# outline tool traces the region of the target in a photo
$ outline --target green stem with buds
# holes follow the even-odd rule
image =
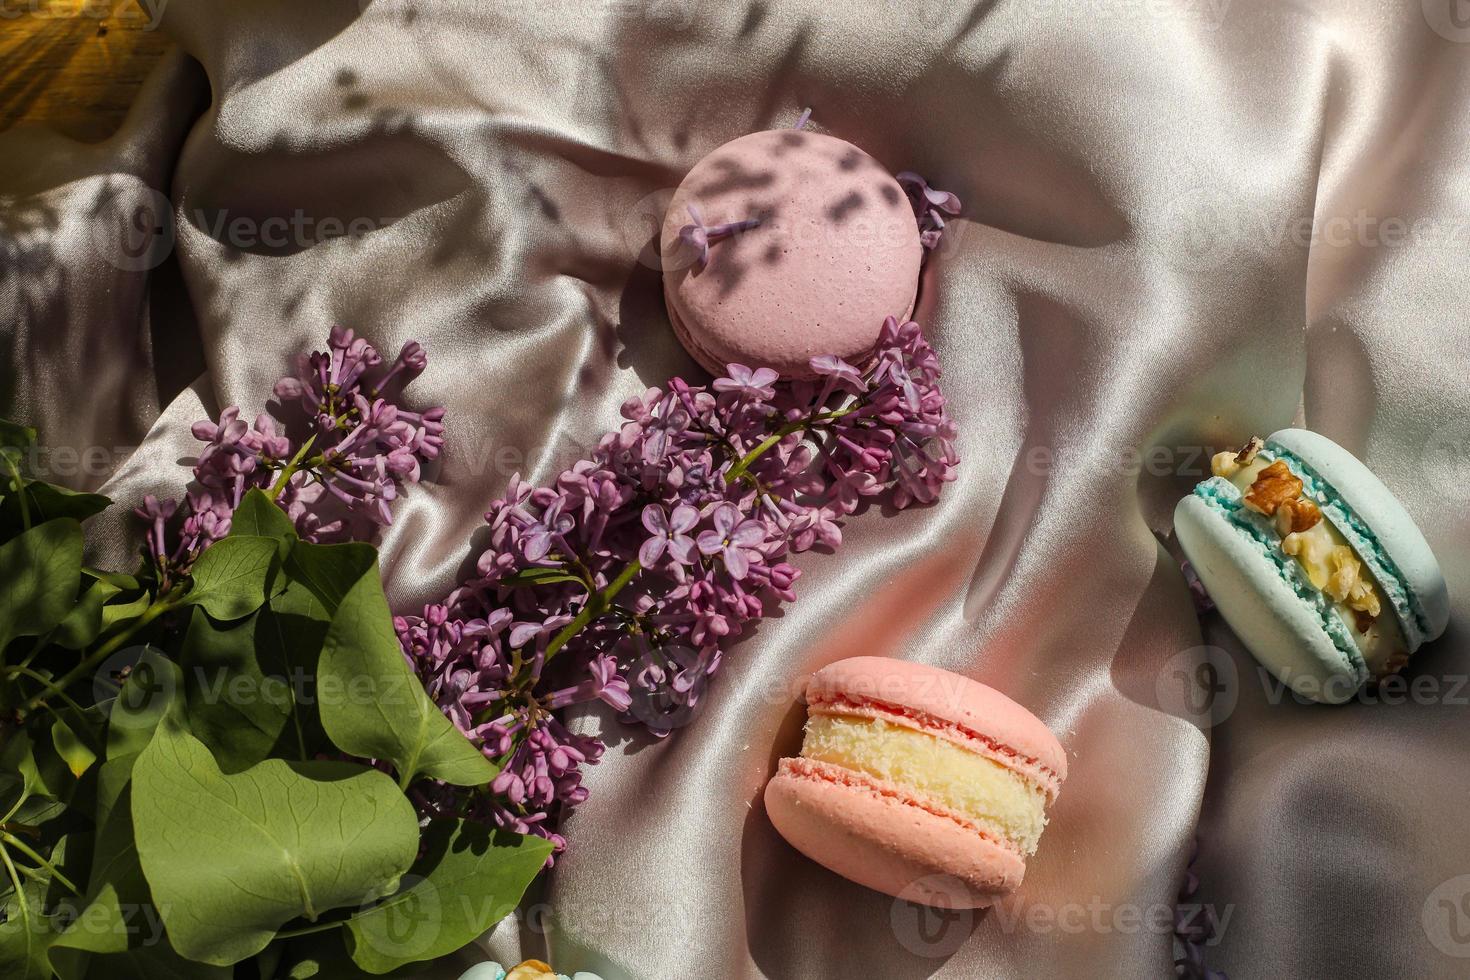
[[[850,414],[860,406],[859,402],[849,407],[787,423],[779,428],[734,464],[726,474],[727,483],[746,476],[747,471],[759,458],[789,435],[816,427],[818,424],[835,420]]]
[[[298,471],[315,441],[316,435],[314,434],[306,440],[295,455],[283,469],[269,490],[269,496],[272,501],[276,501],[287,485],[291,477]]]
[[[549,663],[553,656],[594,619],[607,611],[616,595],[643,569],[641,563],[636,559],[627,565],[605,589],[591,594],[577,616],[560,631],[547,647],[544,662]]]

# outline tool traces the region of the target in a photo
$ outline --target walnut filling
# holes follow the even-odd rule
[[[1274,519],[1274,527],[1281,536],[1281,550],[1295,559],[1312,585],[1335,601],[1375,677],[1397,670],[1407,660],[1406,645],[1394,616],[1383,616],[1383,597],[1371,575],[1346,540],[1323,516],[1316,503],[1303,495],[1303,484],[1282,459],[1269,462],[1256,457],[1262,445],[1255,437],[1238,452],[1221,452],[1212,459],[1212,473],[1233,483],[1242,493],[1246,508]]]

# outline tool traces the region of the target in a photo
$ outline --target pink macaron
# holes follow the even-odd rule
[[[786,840],[811,859],[856,883],[917,903],[946,908],[982,908],[1017,889],[1066,774],[1066,753],[1052,732],[1030,712],[994,689],[951,672],[908,662],[869,656],[835,662],[813,675],[806,688],[808,719],[800,756],[782,760],[763,797],[771,821]]]
[[[666,305],[676,335],[696,360],[711,373],[723,374],[728,362],[774,369],[785,378],[811,377],[810,358],[831,353],[860,366],[872,353],[885,317],[907,319],[914,306],[923,251],[917,219],[901,185],[878,161],[847,141],[814,132],[791,129],[753,133],[726,143],[696,164],[681,183],[666,213],[660,240]]]

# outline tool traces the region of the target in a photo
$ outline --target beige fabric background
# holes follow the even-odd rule
[[[393,598],[405,610],[446,591],[460,574],[484,508],[516,469],[547,480],[615,421],[623,397],[694,367],[670,335],[645,247],[682,172],[723,141],[814,108],[816,125],[961,195],[967,212],[926,274],[920,318],[941,356],[961,433],[962,475],[936,507],[852,521],[840,554],[805,556],[799,600],[730,651],[707,711],[665,743],[608,727],[615,746],[589,779],[593,799],[565,826],[573,845],[524,921],[503,923],[483,944],[502,960],[547,950],[560,970],[595,969],[608,980],[1169,976],[1173,945],[1157,911],[1172,902],[1198,830],[1202,892],[1227,922],[1210,962],[1237,977],[1460,977],[1470,969],[1470,780],[1467,599],[1470,594],[1470,315],[1463,273],[1470,243],[1470,22],[1452,0],[1042,0],[681,3],[674,0],[237,0],[173,0],[162,23],[182,51],[162,68],[117,138],[89,149],[17,131],[0,137],[0,412],[40,425],[50,445],[94,450],[92,469],[53,458],[55,478],[127,500],[182,484],[190,421],[229,402],[257,411],[293,350],[319,342],[332,322],[352,325],[387,348],[418,337],[432,357],[419,394],[449,406],[447,463],[409,496],[383,545]],[[777,757],[799,744],[799,679],[821,663],[858,652],[918,658],[987,681],[1032,708],[1062,736],[1073,769],[1017,904],[979,916],[931,919],[833,877],[781,843],[762,814],[758,794]],[[1456,600],[1449,636],[1416,659],[1409,703],[1315,708],[1275,694],[1216,619],[1201,633],[1176,566],[1163,547],[1173,503],[1202,472],[1210,451],[1298,420],[1358,451],[1403,498],[1439,550]],[[1206,717],[1195,717],[1181,685],[1207,661],[1219,692]],[[170,249],[140,250],[136,206],[153,203]],[[108,528],[117,561],[130,546],[121,520]]]

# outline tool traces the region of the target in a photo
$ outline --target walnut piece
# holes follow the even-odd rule
[[[1283,501],[1276,511],[1276,522],[1278,530],[1283,536],[1308,530],[1317,525],[1322,519],[1322,514],[1314,502],[1305,498]]]
[[[555,975],[548,964],[535,960],[527,960],[514,968],[506,975],[506,980],[555,980]]]
[[[1284,502],[1298,499],[1303,488],[1303,482],[1292,474],[1284,461],[1278,459],[1261,471],[1245,497],[1245,503],[1251,509],[1272,517]]]
[[[1236,455],[1233,461],[1241,466],[1249,465],[1254,459],[1264,445],[1263,441],[1260,437],[1252,436]]]

